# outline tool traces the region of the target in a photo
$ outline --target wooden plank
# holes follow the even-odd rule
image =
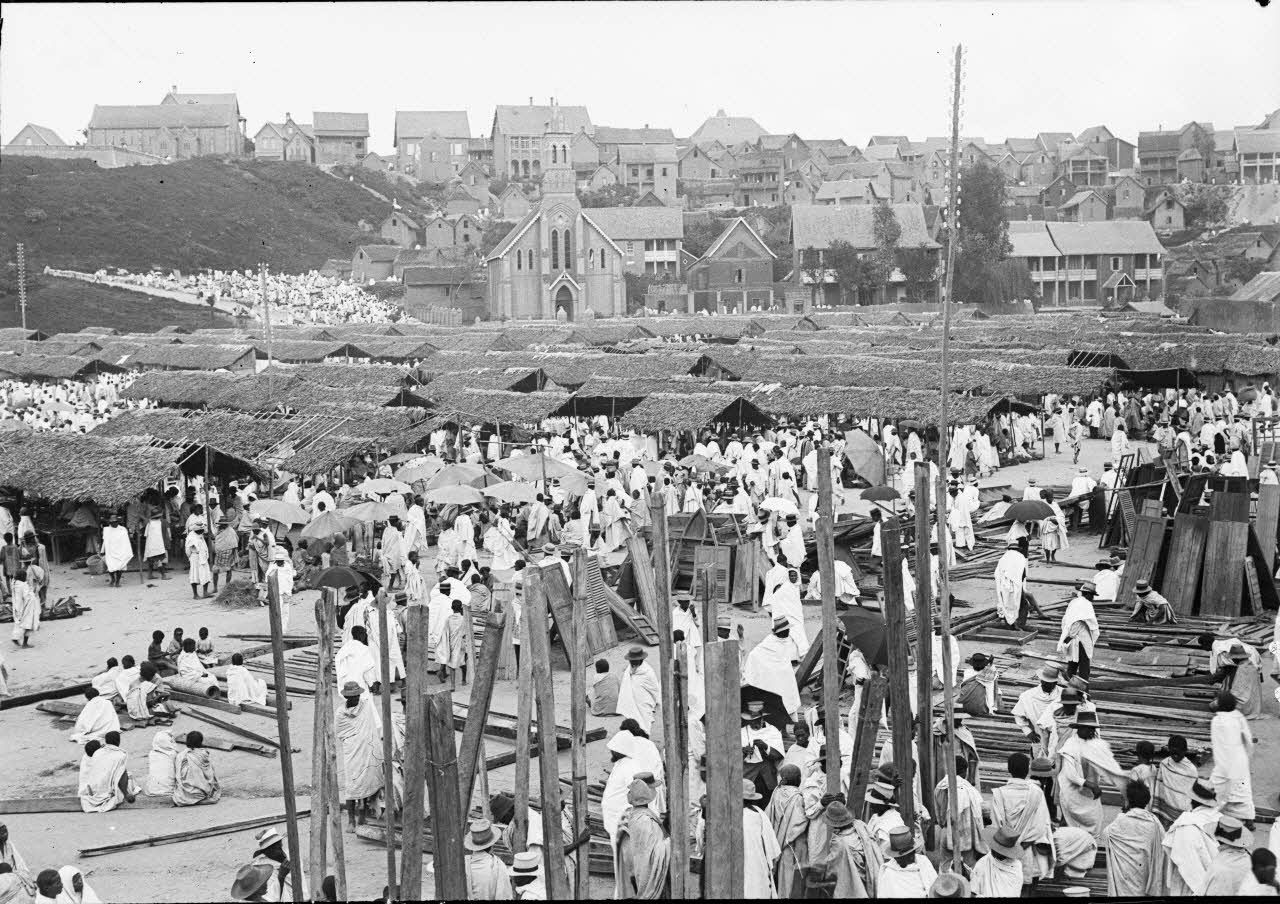
[[[1211,520],[1206,537],[1204,563],[1200,592],[1200,615],[1240,615],[1243,590],[1243,570],[1242,563],[1247,547],[1249,528],[1248,522]]]
[[[1260,616],[1271,610],[1280,609],[1280,596],[1277,592],[1273,572],[1266,564],[1256,532],[1251,525],[1249,532],[1246,562],[1253,563],[1260,604],[1255,606],[1251,615]]]
[[[854,814],[861,814],[864,809],[864,799],[871,772],[880,719],[888,686],[888,679],[878,672],[873,672],[863,684],[858,719],[854,734],[854,746],[847,795],[847,805]]]
[[[1280,528],[1280,485],[1272,484],[1263,484],[1258,487],[1258,495],[1255,528],[1261,551],[1269,572],[1274,574],[1276,553],[1277,533]]]
[[[1209,520],[1206,516],[1182,513],[1175,516],[1166,568],[1162,583],[1161,592],[1168,600],[1178,615],[1189,616],[1195,611],[1198,600]]]
[[[743,772],[741,733],[741,698],[733,689],[740,687],[739,644],[736,638],[711,642],[703,646],[706,711],[705,715],[708,774],[718,776],[707,784],[706,838],[711,842],[706,845],[704,868],[704,898],[739,901],[744,895],[743,798],[742,792]]]
[[[704,567],[710,570],[712,583],[711,588],[712,598],[716,604],[731,605],[731,581],[732,575],[731,566],[732,550],[726,546],[716,546],[700,545],[693,548],[694,575],[699,574]]]
[[[2,799],[0,803],[0,816],[37,813],[82,813],[82,808],[78,796],[59,796],[57,797]],[[134,804],[121,803],[116,810],[145,809],[159,809],[172,810],[173,804],[170,797],[149,797],[145,795],[138,795]]]
[[[656,629],[659,603],[659,594],[654,578],[649,551],[641,537],[632,536],[626,541],[631,560],[632,568],[639,604],[638,609]]]
[[[526,615],[519,620],[520,654],[518,666],[516,728],[516,751],[527,751],[530,746],[533,699],[532,659],[529,635],[529,621]],[[515,764],[515,810],[512,823],[512,847],[515,852],[523,852],[526,848],[528,823],[530,762],[528,757],[520,757]],[[527,587],[526,583],[524,612],[527,613]]]
[[[606,585],[604,589],[604,594],[612,613],[622,620],[642,643],[649,646],[656,645],[658,640],[657,634],[649,620],[616,594],[613,590]]]
[[[159,846],[236,833],[279,823],[285,819],[284,814],[265,817],[258,817],[173,833],[145,837],[136,840],[80,849],[79,856],[85,858],[115,853],[142,848]],[[310,809],[296,812],[295,818],[306,818],[310,816]],[[163,805],[171,807],[173,802],[167,801]],[[118,809],[127,809],[123,806]]]
[[[1228,489],[1216,492],[1210,497],[1209,510],[1210,520],[1248,523],[1250,514],[1250,497],[1248,493]],[[1228,484],[1239,478],[1227,478]]]
[[[406,608],[405,617],[406,651],[405,658],[405,691],[406,729],[404,763],[405,790],[401,816],[405,823],[404,852],[401,865],[401,892],[406,900],[421,900],[423,836],[423,824],[420,818],[407,819],[408,814],[416,816],[424,812],[426,765],[425,693],[427,684],[429,643],[429,611],[426,606],[414,605]]]
[[[842,677],[839,673],[838,638],[835,585],[833,519],[830,449],[824,444],[817,451],[818,503],[816,529],[816,550],[819,566],[822,613],[822,703],[828,727],[839,725],[838,710]],[[841,758],[839,731],[828,729],[825,733],[827,794],[838,794],[841,786],[840,766]]]
[[[433,840],[433,862],[435,873],[435,896],[445,900],[461,900],[468,896],[468,880],[462,842],[466,824],[456,816],[463,811],[459,796],[458,768],[453,719],[453,692],[448,686],[435,688],[425,694],[424,704],[427,762],[427,780],[430,798],[430,816]],[[421,821],[410,817],[410,822]]]
[[[480,657],[474,666],[467,716],[459,746],[458,763],[460,786],[461,819],[465,819],[471,805],[484,727],[487,722],[505,629],[506,615],[501,611],[490,611],[487,616]]]
[[[392,726],[392,699],[388,616],[389,612],[388,595],[385,590],[379,590],[376,597],[376,604],[378,620],[377,642],[379,651],[379,698],[382,726]],[[385,729],[381,731],[383,759],[383,780],[384,796],[389,797],[394,784],[394,743],[393,732]],[[393,900],[398,897],[399,876],[394,843],[388,843],[385,847],[388,897]]]
[[[614,624],[611,604],[606,593],[607,587],[604,581],[598,557],[589,553],[586,558],[585,575],[586,596],[585,601],[585,614],[588,649],[597,652],[588,654],[594,657],[598,652],[610,649],[618,643]],[[582,580],[581,576],[575,571],[575,582]]]
[[[1189,476],[1184,484],[1177,511],[1180,514],[1191,514],[1199,504],[1208,483],[1208,474],[1198,473]]]
[[[1132,607],[1135,600],[1134,589],[1138,581],[1151,581],[1155,573],[1164,544],[1167,518],[1142,515],[1135,518],[1131,535],[1132,541],[1117,593],[1117,603]]]
[[[932,572],[930,553],[930,518],[928,505],[920,505],[915,513],[916,545],[915,560],[918,595],[921,602],[914,611],[917,621],[916,637],[917,669],[916,698],[921,706],[933,699],[933,673],[932,650],[933,624],[932,598],[941,588],[931,588]],[[931,732],[921,730],[917,732],[916,747],[918,764],[921,774],[920,786],[923,806],[932,812],[934,783],[933,744]],[[927,463],[917,462],[914,475],[916,498],[922,501],[929,498],[929,471]]]
[[[1262,613],[1262,603],[1261,592],[1256,564],[1252,558],[1246,557],[1244,561],[1244,570],[1247,594],[1250,605],[1249,611],[1242,614]]]
[[[318,817],[310,822],[308,863],[311,888],[316,888],[317,881],[322,882],[327,872],[328,844],[327,831],[328,825],[327,814],[328,800],[336,789],[328,789],[325,753],[329,738],[322,718],[313,718],[312,778],[311,809]],[[324,588],[313,604],[318,636],[324,637],[332,635],[330,617],[336,618],[336,589]],[[332,704],[329,696],[332,689],[329,680],[316,680],[315,711],[317,715]],[[332,644],[322,644],[317,648],[320,659],[316,674],[327,676],[333,651]]]
[[[591,660],[588,623],[589,579],[588,556],[585,550],[578,548],[573,555],[574,595],[572,621],[572,640],[566,645],[570,652],[571,674],[571,767],[573,835],[578,839],[588,828],[588,799],[586,749],[586,734],[587,694],[586,669]],[[572,894],[576,900],[586,900],[589,896],[589,849],[583,846],[575,855],[575,879]]]
[[[883,521],[881,537],[883,560],[884,603],[889,659],[889,697],[894,745],[894,761],[902,780],[902,788],[909,789],[914,785],[915,759],[913,754],[912,715],[910,704],[909,647],[906,624],[906,613],[901,572],[900,523],[895,516]],[[914,825],[914,794],[905,791],[900,797],[899,806],[904,824]]]

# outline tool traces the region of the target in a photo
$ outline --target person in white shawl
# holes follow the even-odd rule
[[[1024,884],[1043,878],[1052,878],[1056,860],[1051,819],[1044,792],[1039,783],[1029,779],[1030,758],[1021,751],[1009,755],[1007,764],[1011,780],[992,790],[991,817],[993,826],[1007,831],[1018,840],[1018,856],[1021,863]]]
[[[608,741],[607,748],[611,753],[612,764],[601,798],[601,815],[603,826],[612,843],[616,845],[617,830],[623,814],[628,809],[627,793],[637,774],[646,771],[636,754],[643,752],[636,743],[637,738],[629,731],[620,731]]]
[[[615,491],[611,489],[606,496],[600,517],[601,530],[596,548],[598,552],[609,553],[623,546],[631,532],[629,527],[630,513]]]
[[[1192,808],[1179,816],[1168,828],[1163,839],[1163,846],[1166,853],[1164,893],[1170,897],[1203,896],[1209,877],[1209,868],[1218,850],[1218,843],[1214,836],[1220,816],[1212,790],[1198,781],[1193,784],[1191,792]]]
[[[110,525],[103,529],[102,546],[102,556],[105,568],[110,577],[110,586],[120,586],[120,581],[133,555],[132,542],[127,529],[121,522],[121,517],[116,513],[111,519]]]
[[[387,634],[389,663],[388,667],[390,679],[393,685],[406,675],[400,643],[400,627],[394,611],[394,605],[388,600]],[[380,680],[382,673],[381,652],[381,635],[380,631],[381,609],[374,607],[369,610],[367,615],[370,644],[369,648]]]
[[[233,705],[239,705],[243,703],[251,703],[261,706],[266,705],[267,695],[267,685],[264,679],[257,678],[244,666],[242,654],[237,652],[232,655],[231,663],[226,669],[227,700]]]
[[[1023,865],[1020,859],[1018,847],[1018,837],[1003,828],[997,828],[989,841],[990,851],[974,864],[970,877],[971,892],[974,897],[1018,898],[1022,895],[1023,879]]]
[[[630,649],[626,655],[628,667],[623,673],[620,681],[617,710],[623,717],[634,718],[645,733],[651,732],[654,715],[661,701],[661,690],[659,680],[652,666],[646,662],[647,654],[642,648],[635,646]]]
[[[407,556],[407,563],[405,571],[405,581],[404,590],[407,606],[421,605],[425,604],[427,592],[425,583],[419,563],[419,552],[411,551]]]
[[[140,789],[134,784],[128,773],[128,756],[119,748],[120,734],[114,731],[107,734],[103,746],[96,751],[90,759],[79,794],[82,809],[84,813],[107,812],[116,808],[122,801],[132,803]]]
[[[757,805],[762,797],[752,781],[744,779],[742,785],[744,803],[743,812],[743,862],[744,876],[743,899],[771,899],[777,897],[775,881],[775,868],[782,851],[774,827]]]
[[[778,694],[787,713],[793,714],[799,710],[800,698],[793,663],[799,660],[800,655],[790,634],[790,627],[785,618],[774,617],[772,634],[763,638],[747,655],[742,674],[743,683]]]
[[[491,567],[496,576],[513,570],[518,554],[513,544],[514,532],[509,522],[501,516],[496,516],[496,520],[485,530],[483,537],[483,546],[492,556]]]
[[[671,626],[673,631],[682,630],[686,644],[696,650],[702,646],[702,632],[697,619],[697,614],[692,604],[692,597],[686,593],[678,593],[677,602],[671,611]]]
[[[762,605],[774,619],[785,618],[791,630],[791,637],[799,654],[803,656],[810,646],[804,624],[802,607],[800,597],[799,574],[794,568],[788,570],[787,579],[768,589]]]
[[[890,829],[888,842],[884,850],[885,860],[877,881],[877,898],[902,898],[925,899],[938,874],[931,862],[923,855],[921,845],[911,829],[905,826]]]
[[[837,559],[834,563],[835,595],[837,600],[849,603],[856,601],[859,597],[860,593],[851,568],[846,562]],[[821,600],[821,576],[819,570],[815,570],[812,575],[805,595],[805,599],[816,600]]]
[[[949,783],[946,775],[938,781],[934,789],[933,805],[938,817],[942,838],[941,846],[945,859],[953,849],[958,849],[966,866],[971,866],[983,855],[987,853],[988,847],[982,836],[983,820],[983,805],[981,793],[964,777],[968,767],[967,758],[962,754],[957,756],[957,775],[956,779],[958,823],[952,826],[949,799]]]
[[[1213,766],[1210,778],[1222,813],[1251,822],[1255,816],[1252,788],[1251,770],[1252,756],[1255,743],[1247,719],[1238,711],[1236,697],[1229,691],[1223,691],[1217,697],[1217,713],[1213,716],[1210,726]]]
[[[268,567],[265,577],[268,582],[274,574],[276,578],[282,633],[288,633],[293,604],[295,574],[292,563],[289,559],[284,546],[276,546],[273,550],[273,563]]]
[[[1091,580],[1081,583],[1076,595],[1069,603],[1064,613],[1057,649],[1066,656],[1067,668],[1065,675],[1069,678],[1077,674],[1087,680],[1090,674],[1090,663],[1099,631],[1099,626],[1093,606],[1095,586]]]
[[[340,689],[345,704],[337,711],[335,729],[341,754],[340,785],[343,800],[365,801],[383,789],[384,783],[381,732],[382,728],[371,697],[356,682],[348,682]]]
[[[78,744],[83,744],[90,740],[102,741],[108,732],[119,732],[121,728],[118,716],[113,704],[108,697],[102,695],[92,686],[85,691],[86,704],[77,717],[72,731],[69,736],[69,740]]]
[[[157,731],[153,738],[152,747],[148,755],[148,774],[145,786],[145,793],[154,796],[171,797],[176,779],[176,759],[178,752],[174,739],[170,731],[162,729]]]
[[[1058,799],[1067,826],[1088,830],[1096,839],[1100,833],[1103,813],[1101,783],[1104,778],[1119,789],[1127,780],[1126,773],[1117,763],[1107,743],[1098,736],[1098,721],[1096,711],[1078,711],[1073,727],[1076,732],[1058,750]]]
[[[1061,688],[1058,684],[1060,672],[1053,666],[1047,664],[1042,667],[1037,675],[1038,685],[1024,690],[1020,695],[1012,711],[1015,723],[1030,740],[1036,755],[1049,755],[1048,735],[1040,726],[1041,716],[1059,706],[1061,698]]]
[[[460,581],[445,579],[432,588],[428,601],[428,634],[429,648],[434,651],[438,648],[446,625],[452,612],[452,604],[455,600],[463,601],[465,606],[469,597]]]
[[[1150,791],[1143,782],[1130,782],[1125,789],[1125,808],[1103,832],[1107,853],[1108,894],[1112,897],[1159,897],[1164,894],[1165,860],[1164,829],[1158,818],[1147,809],[1151,800]]]
[[[786,515],[787,533],[779,543],[779,550],[786,555],[787,561],[792,567],[798,568],[804,562],[806,555],[806,549],[802,530],[795,515]]]
[[[1022,596],[1025,589],[1025,581],[1028,562],[1017,542],[1009,542],[1006,550],[998,562],[994,573],[997,612],[1009,626],[1013,626],[1019,619]]]
[[[390,588],[398,576],[403,586],[403,570],[406,563],[404,537],[400,530],[400,517],[392,515],[383,531],[381,541],[381,558],[383,569],[383,573],[386,578],[385,587]]]
[[[57,904],[101,904],[101,900],[91,887],[84,880],[83,874],[79,868],[72,865],[66,865],[57,870],[63,890],[57,899]]]
[[[337,682],[340,688],[354,682],[366,691],[379,680],[380,673],[375,659],[369,648],[367,628],[363,625],[352,626],[350,638],[339,647],[335,659],[335,666]]]

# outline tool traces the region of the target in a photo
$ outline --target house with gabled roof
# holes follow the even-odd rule
[[[254,136],[254,155],[256,159],[315,163],[315,143],[313,130],[311,124],[301,124],[294,121],[287,111],[284,122],[266,122]]]
[[[753,307],[769,308],[774,300],[773,263],[778,257],[745,218],[739,217],[732,221],[700,257],[686,270],[686,280],[694,296],[695,309],[719,312],[747,312]]]
[[[717,159],[711,156],[711,152],[696,144],[690,144],[679,152],[677,156],[677,171],[678,179],[682,181],[696,181],[723,178],[726,174]]]
[[[1104,124],[1086,129],[1076,137],[1076,141],[1106,158],[1108,169],[1112,171],[1133,168],[1135,159],[1135,145],[1114,135]]]
[[[819,205],[840,206],[855,204],[871,204],[890,200],[889,195],[877,181],[870,179],[849,179],[851,180],[823,181],[815,194],[814,203]]]
[[[562,124],[571,137],[580,131],[593,134],[594,128],[586,106],[558,105],[553,97],[549,105],[535,105],[531,96],[528,105],[496,105],[491,132],[493,148],[493,176],[516,180],[539,180],[542,174],[544,156],[548,158],[553,147],[558,151],[561,143],[558,132],[556,142],[547,141],[546,137],[553,120]],[[571,140],[564,143],[566,150],[572,150]]]
[[[994,165],[1003,175],[1008,182],[1015,183],[1022,181],[1022,160],[1013,153],[1007,152],[994,160]]]
[[[1111,304],[1158,297],[1163,293],[1164,274],[1162,260],[1165,251],[1150,224],[1140,220],[1115,220],[1083,223],[1009,221],[1009,239],[1013,248],[1010,258],[1025,263],[1041,298],[1048,304]]]
[[[1203,157],[1207,149],[1211,153],[1215,143],[1213,124],[1190,121],[1179,130],[1167,130],[1140,132],[1138,139],[1138,165],[1139,175],[1149,186],[1171,184],[1178,181],[1178,156],[1189,148],[1197,148]],[[1211,165],[1211,161],[1205,160],[1206,166]]]
[[[1080,189],[1067,176],[1059,176],[1046,186],[1040,194],[1041,203],[1055,208],[1059,208],[1074,196]]]
[[[418,218],[409,215],[402,210],[393,210],[380,224],[379,235],[386,243],[396,245],[402,248],[414,248],[424,244],[423,228]]]
[[[752,143],[758,141],[760,137],[769,133],[751,117],[729,116],[724,109],[719,109],[714,116],[707,118],[690,136],[690,143],[701,145],[708,142],[720,142],[726,149],[743,142]]]
[[[1082,187],[1100,187],[1106,185],[1109,167],[1107,158],[1087,145],[1080,144],[1063,145],[1059,165],[1059,172],[1076,185]]]
[[[28,122],[13,138],[9,143],[13,146],[36,147],[66,147],[66,143],[54,130]]]
[[[210,155],[243,156],[245,148],[243,122],[234,94],[178,94],[176,88],[168,93],[161,104],[117,106],[95,105],[86,132],[86,143],[91,146],[121,146],[163,158],[184,159]]]
[[[497,209],[497,215],[500,219],[510,221],[518,221],[527,215],[532,207],[531,203],[517,184],[509,183],[506,189],[498,196]]]
[[[316,163],[321,164],[338,164],[353,165],[365,156],[369,134],[368,113],[332,112],[315,111],[312,124],[316,143]]]
[[[1139,180],[1133,175],[1124,175],[1115,181],[1111,187],[1112,201],[1112,217],[1116,219],[1134,219],[1143,218],[1146,205],[1146,190]]]
[[[1088,188],[1083,188],[1077,192],[1065,203],[1058,208],[1059,220],[1063,222],[1095,222],[1107,219],[1108,206],[1104,197],[1096,190]]]
[[[1276,182],[1280,177],[1280,129],[1260,130],[1237,129],[1235,133],[1234,150],[1240,181],[1245,184],[1260,184],[1266,182]]]
[[[356,282],[361,283],[390,279],[393,272],[393,264],[402,249],[400,246],[391,244],[371,244],[358,246],[352,258],[351,278]]]
[[[1183,230],[1185,226],[1185,207],[1171,188],[1163,187],[1153,187],[1149,192],[1144,207],[1142,217],[1149,222],[1159,232],[1171,233]]]
[[[470,129],[467,111],[405,111],[397,110],[395,114],[393,140],[396,150],[396,167],[399,172],[432,182],[444,182],[459,172],[470,160]]]

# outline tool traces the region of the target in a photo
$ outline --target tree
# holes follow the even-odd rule
[[[694,220],[685,227],[683,241],[683,248],[696,257],[701,257],[722,232],[725,224],[721,221],[714,218]]]
[[[1185,220],[1188,226],[1202,228],[1226,221],[1228,211],[1227,196],[1231,186],[1217,186],[1204,183],[1184,183],[1173,188],[1174,196],[1184,205]]]
[[[935,251],[922,248],[899,249],[896,258],[896,264],[904,278],[904,287],[909,301],[925,301],[928,287],[937,281],[938,258]]]
[[[656,280],[652,276],[634,273],[629,271],[624,273],[627,313],[632,316],[644,308],[648,289]]]
[[[824,282],[827,270],[822,258],[822,253],[817,249],[811,246],[802,251],[800,257],[800,268],[804,277],[810,281],[810,309],[817,306],[817,295]]]
[[[485,226],[481,234],[480,251],[482,257],[487,257],[517,224],[507,221],[493,221]]]
[[[1265,259],[1252,259],[1239,256],[1227,260],[1224,268],[1227,279],[1235,283],[1242,284],[1247,283],[1268,267]]]
[[[962,169],[953,286],[954,297],[947,302],[960,301],[1002,303],[1014,297],[1006,294],[996,271],[996,266],[1006,259],[1013,249],[1008,237],[1008,222],[1005,204],[1005,181],[1001,171],[982,162],[978,162]]]
[[[876,247],[868,260],[870,277],[880,286],[886,286],[895,267],[898,245],[902,231],[901,227],[893,210],[888,204],[877,204],[873,214],[873,234]]]
[[[789,236],[782,242],[768,242],[769,246],[776,256],[772,261],[772,278],[774,282],[782,282],[791,270],[793,265],[794,248]]]
[[[603,187],[595,191],[580,192],[578,196],[581,207],[587,208],[634,206],[640,195],[634,187],[616,184]]]
[[[826,257],[829,269],[833,271],[837,285],[840,287],[842,301],[846,300],[851,293],[855,304],[861,304],[861,292],[875,286],[874,273],[868,260],[849,243],[843,240],[837,240],[832,243],[827,252]]]

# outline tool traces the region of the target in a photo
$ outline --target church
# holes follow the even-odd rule
[[[566,130],[559,111],[555,108],[543,142],[541,193],[539,202],[486,258],[489,314],[491,319],[555,319],[566,321],[625,315],[626,303],[623,251],[580,206],[576,192],[576,178],[571,157],[573,136]]]

